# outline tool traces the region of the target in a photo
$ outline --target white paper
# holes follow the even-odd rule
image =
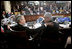
[[[33,26],[36,28],[37,28],[41,27],[41,24],[39,23],[37,23]]]

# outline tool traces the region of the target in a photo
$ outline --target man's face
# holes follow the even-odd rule
[[[51,19],[48,17],[44,17],[45,20],[44,21],[45,23],[50,21]]]
[[[21,16],[20,22],[21,24],[25,24],[26,21],[25,20],[24,16]]]

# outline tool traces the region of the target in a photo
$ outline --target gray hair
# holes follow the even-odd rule
[[[22,18],[20,17],[24,15],[18,15],[16,17],[16,22],[18,23],[20,20]]]
[[[44,15],[44,17],[47,17],[52,18],[52,16],[50,12],[46,12]]]
[[[44,17],[49,17],[52,21],[53,17],[52,19],[52,14],[50,12],[46,12],[44,15]]]

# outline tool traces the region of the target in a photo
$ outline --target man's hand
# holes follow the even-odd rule
[[[8,24],[7,28],[10,29],[10,26]]]

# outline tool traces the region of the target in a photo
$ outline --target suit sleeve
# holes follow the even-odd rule
[[[10,29],[17,31],[18,27],[17,29],[17,26],[13,26],[9,28],[12,28]]]
[[[56,29],[54,30],[58,30],[59,28],[59,24],[54,22],[54,27],[52,27]]]
[[[39,35],[41,35],[44,30],[45,26],[44,25],[36,29],[32,29],[26,28],[26,32],[29,36],[30,35],[37,37]]]

